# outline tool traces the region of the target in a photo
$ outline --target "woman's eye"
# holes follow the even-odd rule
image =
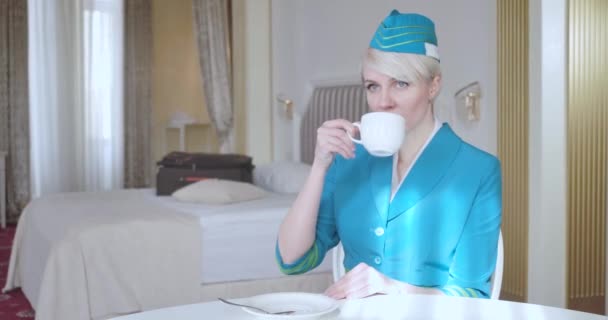
[[[404,81],[397,81],[396,83],[397,87],[402,88],[408,87],[409,85],[410,84]]]
[[[377,84],[368,84],[366,87],[367,90],[370,91],[375,91],[377,88],[378,87]]]

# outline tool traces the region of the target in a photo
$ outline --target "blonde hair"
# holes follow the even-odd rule
[[[425,81],[429,83],[437,76],[441,75],[440,63],[435,59],[430,57],[416,54],[388,52],[378,50],[372,48],[368,48],[362,64],[362,68],[371,68],[381,73],[389,76],[397,80],[404,81],[410,83],[417,83],[421,81]]]

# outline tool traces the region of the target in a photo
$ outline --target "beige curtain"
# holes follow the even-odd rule
[[[30,174],[28,92],[28,39],[27,0],[1,0],[0,5],[0,150],[8,152],[6,173],[8,222],[16,222],[21,211],[30,199]]]
[[[234,138],[235,134],[233,124],[233,114],[231,77],[229,4],[229,0],[193,0],[194,22],[195,33],[197,40],[204,93],[208,112],[217,132],[220,146],[220,152],[225,153],[234,152]]]
[[[152,59],[151,61],[152,43],[151,0],[125,0],[125,83],[124,115],[125,147],[125,188],[132,188],[146,187],[150,185],[152,173],[154,169],[151,156],[151,89]]]

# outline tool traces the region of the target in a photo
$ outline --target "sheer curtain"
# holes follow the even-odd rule
[[[123,178],[123,111],[122,104],[123,76],[123,0],[28,0],[29,22],[29,50],[31,159],[32,193],[34,197],[51,193],[73,191],[94,191],[121,188]]]

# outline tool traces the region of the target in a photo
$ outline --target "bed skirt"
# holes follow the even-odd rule
[[[201,302],[217,300],[218,297],[235,298],[241,298],[260,294],[276,292],[302,292],[321,293],[325,291],[332,282],[332,277],[331,273],[316,273],[303,275],[283,277],[274,279],[269,279],[210,284],[201,286]]]
[[[304,275],[292,276],[270,279],[239,281],[201,285],[200,290],[200,302],[216,301],[218,297],[231,299],[242,298],[266,293],[287,292],[300,292],[321,293],[325,291],[332,281],[332,277],[331,273],[314,273]],[[95,319],[96,320],[105,320],[120,316],[127,314],[116,314],[111,316]]]

